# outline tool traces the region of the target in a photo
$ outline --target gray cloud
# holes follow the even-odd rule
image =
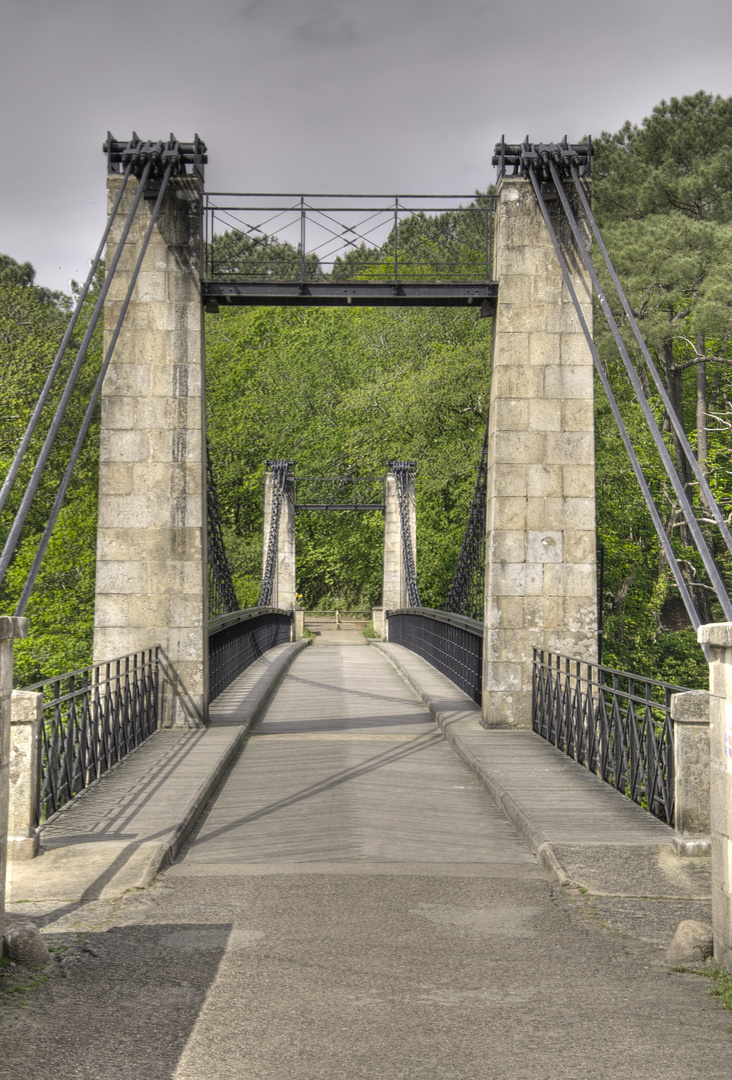
[[[102,142],[108,128],[123,138],[134,128],[144,137],[201,135],[209,146],[208,190],[439,191],[466,194],[492,181],[492,146],[499,137],[548,139],[618,129],[627,118],[638,123],[661,98],[706,90],[732,96],[732,5],[723,0],[617,0],[611,5],[602,0],[450,0],[206,0],[125,0],[8,0],[0,17],[0,86],[3,144],[13,148],[0,173],[0,251],[35,264],[40,282],[57,287],[83,275],[103,225],[105,202]]]

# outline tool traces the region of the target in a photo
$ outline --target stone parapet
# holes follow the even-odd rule
[[[41,761],[41,728],[43,720],[43,694],[30,691],[16,690],[12,692],[11,707],[11,732],[8,849],[8,859],[12,861],[31,859],[38,853],[38,839],[36,818],[38,805]]]
[[[13,672],[13,643],[15,639],[27,637],[27,619],[0,615],[0,941],[4,932],[5,889],[7,862],[7,839],[9,831],[9,801],[11,762],[11,703]]]
[[[727,971],[732,971],[732,623],[702,625],[698,630],[698,642],[709,645],[710,683],[711,704],[710,715],[711,771],[710,776],[710,812],[712,855],[712,920],[714,932],[714,957],[716,962]]]
[[[671,715],[674,731],[675,830],[677,852],[684,855],[706,855],[711,849],[710,790],[710,717],[711,695],[705,691],[690,691],[673,695],[671,699]]]

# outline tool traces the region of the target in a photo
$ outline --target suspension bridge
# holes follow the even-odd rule
[[[610,895],[636,871],[648,895],[701,903],[709,890],[704,868],[712,840],[709,782],[710,695],[602,666],[598,618],[594,467],[594,378],[602,385],[676,585],[708,659],[722,643],[701,619],[593,340],[593,295],[597,298],[723,617],[732,623],[732,603],[691,497],[677,472],[621,330],[629,330],[698,486],[700,504],[731,553],[732,535],[665,390],[602,240],[590,203],[592,143],[497,144],[498,194],[480,197],[247,195],[206,192],[204,142],[120,140],[107,136],[109,217],[90,272],[0,494],[4,508],[38,429],[47,431],[0,554],[0,578],[13,560],[97,324],[104,324],[103,361],[48,522],[4,640],[24,634],[23,616],[95,410],[102,403],[94,664],[13,693],[10,817],[11,901],[104,899],[147,884],[162,867],[182,891],[204,880],[294,875],[502,877],[536,888],[537,861],[556,880]],[[388,461],[382,477],[301,477],[290,459],[266,462],[261,593],[256,608],[240,609],[225,547],[213,466],[206,444],[203,324],[224,305],[465,306],[494,319],[491,403],[465,535],[444,611],[420,604],[414,461]],[[296,596],[295,515],[300,512],[384,513],[383,604],[372,614],[380,638],[358,650],[329,638],[308,649]],[[52,419],[45,407],[106,249],[106,275]],[[219,1030],[210,1007],[187,1044],[175,1076],[199,1076]],[[429,271],[414,254],[414,239],[447,214],[450,228]],[[725,964],[732,948],[729,925],[715,915],[715,954]],[[223,259],[216,237],[234,222],[242,242]],[[617,295],[609,302],[591,255],[592,242]],[[268,1065],[250,1075],[275,1076],[277,1050]],[[314,1075],[290,1060],[288,1076]],[[323,1060],[342,1066],[316,1037]]]

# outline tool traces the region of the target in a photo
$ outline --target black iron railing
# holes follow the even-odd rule
[[[450,679],[479,705],[482,700],[482,670],[483,624],[470,618],[425,608],[404,608],[385,612],[388,622],[388,640],[401,645],[417,653]]]
[[[674,823],[674,738],[670,710],[671,695],[683,691],[682,687],[534,649],[532,691],[532,730],[672,827]]]
[[[292,612],[271,607],[259,607],[240,611],[216,618],[209,623],[209,702],[213,701],[244,670],[270,648],[290,640],[292,620]]]
[[[484,616],[486,519],[488,438],[488,429],[486,425],[477,478],[470,510],[457,565],[445,607],[446,611],[482,621]]]
[[[239,608],[230,565],[227,557],[217,493],[216,482],[211,460],[210,449],[207,442],[207,492],[208,614],[210,619],[225,613],[237,611]]]
[[[40,824],[125,757],[158,728],[159,649],[150,649],[38,683],[24,689],[42,693],[44,700],[41,733],[41,770],[36,824]]]

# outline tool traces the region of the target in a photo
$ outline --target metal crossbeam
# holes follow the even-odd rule
[[[479,308],[482,317],[494,316],[498,294],[498,285],[494,282],[439,283],[401,282],[397,284],[373,282],[353,282],[346,285],[338,281],[326,281],[303,283],[295,281],[265,281],[259,282],[201,281],[201,295],[207,311],[214,314],[222,306],[367,306],[376,307],[471,306]]]
[[[321,195],[208,193],[204,209],[206,256],[202,295],[208,311],[216,311],[221,304],[245,305],[388,306],[478,306],[486,316],[494,313],[498,285],[492,281],[494,195]]]

